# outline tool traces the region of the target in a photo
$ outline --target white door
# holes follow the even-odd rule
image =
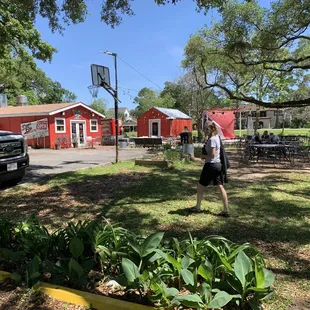
[[[76,142],[78,146],[85,146],[86,142],[86,135],[85,128],[86,130],[85,122],[79,122],[73,121],[75,122],[71,122],[71,138],[72,144]]]

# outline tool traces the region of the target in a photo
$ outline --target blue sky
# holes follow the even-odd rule
[[[52,34],[46,21],[39,18],[36,25],[45,40],[58,49],[58,53],[55,54],[51,63],[38,62],[38,66],[45,71],[48,76],[60,82],[62,86],[77,94],[77,100],[89,104],[93,100],[87,88],[91,83],[90,68],[91,63],[104,65],[110,67],[111,79],[114,83],[113,57],[101,54],[99,50],[108,50],[118,53],[119,57],[141,72],[156,84],[163,87],[165,81],[173,81],[184,73],[180,67],[184,47],[191,34],[205,25],[210,23],[216,12],[211,12],[206,16],[202,13],[198,14],[195,10],[195,5],[193,1],[182,1],[176,5],[157,6],[152,0],[136,0],[131,4],[136,15],[132,17],[125,16],[121,25],[113,29],[100,21],[100,1],[89,1],[89,15],[86,22],[80,24],[67,27],[63,35],[56,33]],[[133,98],[142,87],[149,87],[159,90],[160,89],[137,73],[121,61],[118,62],[119,98],[123,102],[119,105],[134,109]],[[110,107],[114,105],[111,97],[104,89],[100,89],[98,97],[107,99]]]

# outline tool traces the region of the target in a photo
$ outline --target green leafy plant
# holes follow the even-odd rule
[[[160,262],[159,264],[158,261],[160,257],[156,251],[159,246],[164,235],[164,233],[155,233],[150,235],[145,239],[134,236],[129,242],[129,258],[122,258],[122,270],[123,270],[126,282],[123,284],[129,289],[135,288],[139,290],[141,297],[142,295],[142,291],[147,291],[150,285],[151,281],[154,281],[158,276]]]
[[[129,241],[132,237],[132,234],[124,228],[113,225],[108,221],[96,229],[92,243],[92,246],[95,252],[99,257],[101,269],[103,272],[108,270],[113,271],[119,271],[119,267],[122,257],[128,257],[128,245]]]
[[[59,283],[68,282],[71,286],[75,287],[79,287],[86,286],[88,282],[88,274],[93,267],[93,261],[92,257],[86,256],[84,252],[84,246],[82,242],[79,238],[75,236],[71,240],[69,244],[69,249],[70,255],[60,257],[55,263],[47,259],[45,262],[47,269],[52,275],[52,282],[59,284]]]
[[[175,297],[175,296],[179,294],[179,290],[173,287],[169,288],[164,282],[160,280],[161,281],[151,281],[150,285],[151,293],[149,296],[150,300],[154,302],[160,303],[162,307],[169,308],[167,307],[172,307],[172,301]]]
[[[90,221],[69,223],[66,227],[50,233],[34,216],[16,224],[0,220],[0,225],[3,229],[0,233],[0,261],[9,271],[13,271],[12,278],[17,281],[23,281],[30,288],[48,275],[48,280],[54,283],[76,287],[86,287],[89,282],[89,272],[92,270],[101,272],[103,279],[114,279],[130,293],[135,294],[139,291],[141,304],[146,298],[159,307],[174,308],[215,309],[235,307],[242,309],[258,309],[263,300],[267,299],[272,293],[271,287],[274,281],[274,274],[266,268],[263,257],[248,243],[238,245],[221,236],[210,236],[200,240],[192,237],[189,232],[189,238],[181,241],[175,238],[164,240],[164,233],[158,232],[145,237],[138,236],[108,221]]]
[[[13,237],[13,230],[14,224],[11,222],[5,219],[1,218],[0,221],[0,247],[4,247],[10,245],[12,241]]]
[[[38,256],[34,256],[34,257],[31,261],[26,270],[25,278],[27,287],[32,287],[32,286],[37,284],[41,277],[41,261],[39,257]]]
[[[150,235],[141,242],[138,238],[134,238],[130,240],[129,245],[133,251],[130,256],[132,260],[136,262],[138,265],[139,271],[143,271],[147,264],[152,262],[155,259],[160,257],[156,254],[156,251],[159,246],[162,239],[164,235],[164,233],[160,232],[159,233],[155,233]]]
[[[53,251],[53,241],[54,235],[49,233],[49,232],[45,227],[40,224],[38,220],[35,216],[31,216],[24,221],[19,223],[14,229],[15,234],[15,238],[21,251],[24,251],[25,255],[29,257],[36,255],[42,260],[48,257]]]
[[[181,157],[180,156],[180,152],[176,151],[178,150],[166,149],[168,150],[164,151],[164,155],[165,159],[169,160],[170,161],[175,162],[180,161]]]

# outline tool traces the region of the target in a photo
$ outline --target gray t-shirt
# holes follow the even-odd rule
[[[211,148],[215,148],[215,157],[210,160],[205,162],[210,163],[220,163],[220,140],[219,135],[215,135],[217,136],[211,136],[207,142],[206,148],[207,154],[210,154],[211,152]]]

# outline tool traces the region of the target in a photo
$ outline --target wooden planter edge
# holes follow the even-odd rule
[[[34,288],[35,290],[43,293],[52,297],[57,300],[82,306],[92,307],[98,310],[150,310],[155,308],[133,303],[112,298],[82,291],[64,287],[43,282],[41,282],[38,286]],[[3,281],[11,276],[11,273],[0,270],[0,282]]]

